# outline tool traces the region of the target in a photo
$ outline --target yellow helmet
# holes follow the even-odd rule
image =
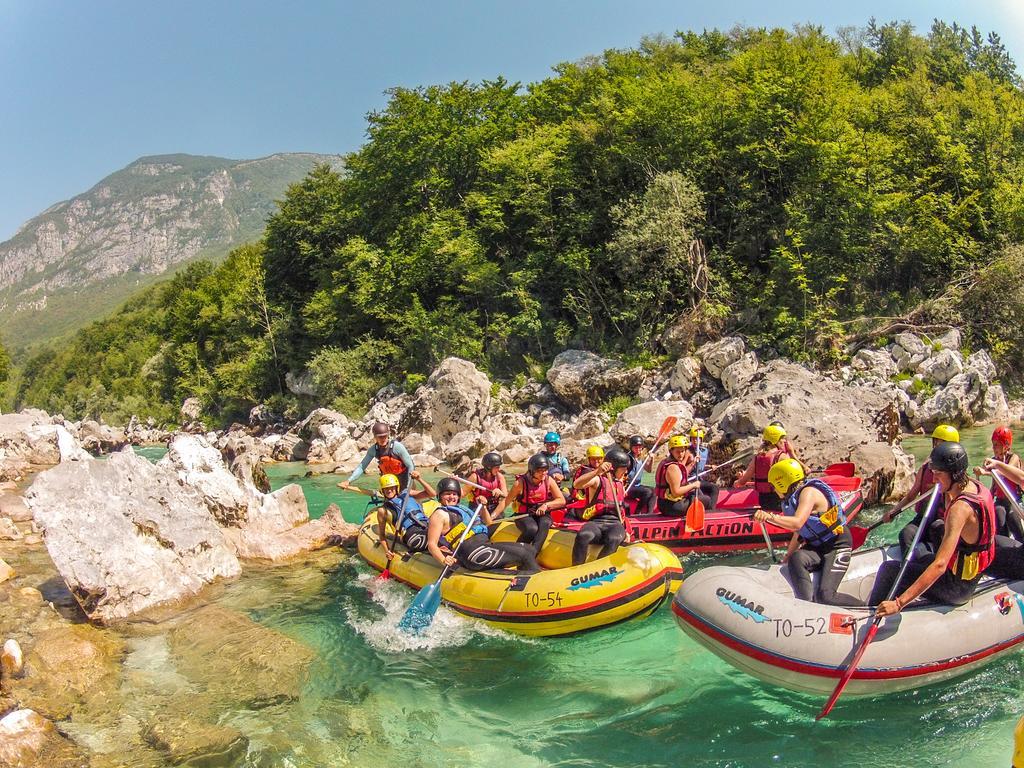
[[[695,425],[690,428],[689,433],[689,438],[696,438],[702,440],[706,437],[706,431],[702,428],[696,425]]]
[[[603,459],[605,455],[604,450],[600,446],[592,445],[587,448],[586,453],[587,458],[596,458]]]
[[[388,488],[400,488],[400,482],[397,476],[393,474],[385,474],[380,477],[379,484],[380,489],[384,490]]]
[[[765,427],[763,434],[763,440],[772,445],[777,445],[786,435],[785,429],[781,426],[773,424]]]
[[[676,448],[684,448],[689,446],[688,440],[681,435],[676,435],[669,438],[668,445],[670,451]]]
[[[800,463],[794,459],[786,458],[773,464],[768,473],[768,481],[776,490],[780,494],[785,494],[795,483],[799,482],[805,478],[805,473]]]
[[[960,442],[960,436],[958,430],[953,426],[946,424],[939,424],[933,431],[931,438],[948,442]]]

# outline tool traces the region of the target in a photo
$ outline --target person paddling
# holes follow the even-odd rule
[[[993,479],[990,489],[994,497],[997,520],[997,534],[1024,543],[1024,527],[1017,515],[1013,514],[1011,501],[1000,485]],[[992,458],[1005,468],[1020,469],[1022,465],[1020,457],[1011,451],[1013,436],[1011,430],[1005,426],[999,426],[993,431],[991,439],[993,451]],[[1019,505],[1022,499],[1022,486],[1010,478],[1004,471],[1000,470],[1007,489]],[[975,477],[992,474],[988,469],[974,467]]]
[[[391,438],[390,428],[387,424],[378,421],[373,424],[372,431],[374,442],[369,447],[360,463],[350,475],[347,480],[342,482],[338,486],[351,491],[351,484],[363,474],[372,460],[376,459],[381,475],[392,474],[398,477],[402,490],[408,486],[410,473],[415,469],[415,465],[406,448],[398,441]]]
[[[800,599],[829,605],[861,606],[861,600],[837,591],[850,565],[852,540],[841,501],[833,489],[821,479],[806,477],[803,466],[796,459],[786,458],[773,465],[768,474],[768,480],[781,502],[782,514],[764,510],[754,511],[754,522],[765,522],[793,532],[783,561],[787,563],[796,596]],[[821,570],[821,575],[815,591],[811,573]]]
[[[968,478],[968,454],[959,442],[942,441],[932,449],[929,460],[933,478],[939,484],[944,503],[944,517],[943,536],[935,553],[911,559],[897,587],[898,595],[892,600],[884,600],[900,571],[901,563],[897,561],[884,562],[876,577],[869,603],[877,606],[876,617],[895,615],[919,596],[934,602],[961,606],[970,599],[982,574],[991,564],[995,556],[995,513],[992,495],[986,487]]]
[[[882,519],[890,523],[909,501],[926,493],[928,489],[934,486],[935,480],[930,461],[925,461],[916,473],[913,485],[896,505],[886,512]],[[942,537],[942,513],[944,501],[941,495],[936,503],[936,507],[928,530],[921,536],[914,554],[915,559],[934,553],[937,546]],[[927,496],[915,505],[915,516],[899,533],[899,544],[904,557],[913,540],[929,502]],[[945,442],[959,443],[960,435],[955,427],[945,424],[939,424],[932,432],[932,449]]]
[[[487,530],[493,520],[485,507],[481,509],[480,518],[472,526],[461,546],[453,554],[463,533],[473,520],[473,511],[459,503],[461,493],[460,484],[453,478],[445,478],[438,482],[438,499],[440,506],[430,515],[427,536],[427,548],[431,556],[444,567],[459,564],[473,571],[478,571],[517,566],[523,573],[535,573],[541,570],[531,547],[518,543],[491,541]]]
[[[524,516],[514,521],[521,532],[518,542],[532,545],[534,554],[539,554],[552,523],[550,511],[564,507],[567,501],[555,480],[549,474],[548,458],[541,452],[530,457],[526,472],[517,477],[508,495],[500,503],[497,514],[501,515],[509,503],[515,503],[517,513]]]
[[[600,446],[592,445],[587,447],[585,461],[574,472],[572,478],[572,487],[571,494],[574,499],[580,500],[584,498],[586,494],[576,485],[576,481],[583,475],[589,473],[601,465],[605,457],[605,452]]]
[[[468,477],[469,481],[481,487],[477,488],[467,485],[465,489],[466,495],[472,497],[474,506],[479,503],[484,504],[490,514],[494,514],[500,502],[508,493],[504,476],[501,470],[501,456],[495,452],[488,452],[481,459],[482,466],[472,471]]]
[[[626,538],[627,532],[621,521],[620,512],[625,499],[625,483],[628,477],[630,458],[626,452],[618,448],[614,448],[608,452],[603,461],[576,479],[574,488],[585,492],[586,508],[574,511],[574,516],[585,522],[577,533],[572,552],[573,566],[586,562],[590,544],[604,544],[598,557],[604,557],[615,552]]]
[[[646,458],[640,458],[645,448],[645,439],[639,435],[634,435],[629,438],[629,452],[628,456],[630,463],[626,483],[627,487],[631,485],[627,498],[636,500],[635,514],[650,514],[654,512],[656,495],[653,488],[642,485],[643,472],[652,471],[653,459],[653,454],[648,454]]]
[[[720,493],[720,488],[715,482],[698,476],[706,470],[713,469],[714,465],[709,465],[709,450],[705,442],[706,431],[697,425],[692,425],[689,431],[689,437],[690,443],[689,450],[695,461],[688,478],[691,482],[695,480],[699,482],[699,492],[707,510],[714,509]]]
[[[393,559],[394,553],[389,546],[386,528],[388,518],[398,531],[402,542],[410,552],[426,551],[426,541],[428,517],[429,513],[421,502],[434,496],[434,489],[414,470],[410,475],[412,479],[420,484],[421,490],[413,492],[408,488],[401,491],[399,479],[393,474],[382,475],[379,482],[380,491],[384,498],[384,503],[378,508],[377,519],[380,542],[384,548],[386,557],[389,562]]]
[[[664,516],[685,517],[696,493],[700,493],[700,480],[686,482],[695,464],[695,459],[689,450],[689,441],[681,435],[675,435],[668,440],[669,456],[660,462],[655,474],[655,490],[658,513]],[[702,497],[702,501],[706,505],[711,501]]]
[[[550,477],[560,486],[567,481],[571,471],[569,463],[565,456],[559,452],[561,440],[559,433],[554,431],[549,431],[543,436],[544,448],[540,453],[547,459]]]
[[[1005,578],[1015,580],[1024,579],[1024,545],[1015,539],[1000,535],[996,535],[996,551],[994,560],[988,569],[988,573],[997,578]],[[1018,486],[1024,486],[1024,467],[1014,466],[995,458],[986,458],[983,465],[986,473],[990,474],[994,471],[998,472],[1004,484],[1012,489],[1012,484]],[[993,481],[998,488],[998,484],[993,476]]]
[[[781,511],[781,501],[768,479],[768,473],[771,467],[784,459],[794,457],[784,449],[786,433],[782,426],[776,422],[767,426],[763,432],[761,446],[744,471],[735,481],[734,487],[741,487],[753,480],[754,488],[758,495],[758,504],[763,510]],[[806,473],[801,463],[801,469]]]

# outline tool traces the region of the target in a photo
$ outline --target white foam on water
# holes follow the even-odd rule
[[[377,580],[374,575],[359,574],[358,580],[365,585],[372,600],[384,609],[385,615],[377,620],[367,620],[354,616],[352,611],[346,611],[347,621],[374,649],[395,653],[413,650],[426,650],[467,645],[474,637],[481,636],[509,638],[508,634],[477,621],[465,618],[443,606],[439,607],[430,626],[420,634],[413,634],[400,629],[398,625],[415,596],[408,587],[395,580]]]

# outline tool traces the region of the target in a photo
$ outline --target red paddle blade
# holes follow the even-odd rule
[[[855,655],[844,672],[831,696],[814,720],[820,720],[828,715],[853,675],[866,649],[877,633],[881,620],[876,618],[873,622]]]
[[[664,421],[660,429],[655,442],[656,444],[662,442],[674,428],[677,422],[677,417],[673,416],[668,416]]]
[[[388,580],[391,576],[388,564],[381,572],[378,576],[376,580]]]
[[[824,475],[851,477],[855,477],[856,465],[852,462],[839,462],[827,465],[823,471]]]
[[[852,549],[859,549],[865,542],[870,530],[869,528],[860,526],[850,526],[850,529],[852,541]]]
[[[688,509],[686,516],[686,528],[690,531],[699,531],[704,529],[705,525],[705,507],[699,497],[696,497]]]

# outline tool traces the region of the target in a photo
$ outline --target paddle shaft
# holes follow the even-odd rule
[[[677,418],[669,415],[664,421],[653,446],[643,460],[644,463],[654,455],[661,443],[675,425]],[[631,479],[625,490],[625,494],[628,494],[633,487],[642,476],[644,474],[642,469]]]
[[[831,696],[815,719],[820,720],[828,715],[853,675],[870,642],[874,639],[883,618],[876,616],[853,658],[841,677]],[[940,487],[937,483],[932,489],[930,499],[919,526],[903,560],[900,569],[887,594],[885,601],[889,601],[893,599],[901,581],[913,556],[914,550],[927,526],[940,491]]]
[[[893,510],[894,517],[933,493],[932,489],[924,492],[917,497],[909,501]],[[886,522],[884,514],[883,517],[866,528],[866,532],[871,532]]]
[[[705,475],[719,470],[732,464],[750,457],[754,451],[748,451],[740,454],[727,461],[708,469],[706,469],[692,476],[692,479],[697,479]]]
[[[474,525],[482,509],[483,505],[479,503],[474,510],[470,522],[466,527],[452,551],[452,557],[454,557]],[[440,575],[434,583],[436,585],[440,583],[442,579],[446,576],[452,566],[446,564]]]
[[[762,520],[760,524],[762,534],[770,556],[773,562],[777,563],[778,561],[771,538],[767,531],[766,524]]]

